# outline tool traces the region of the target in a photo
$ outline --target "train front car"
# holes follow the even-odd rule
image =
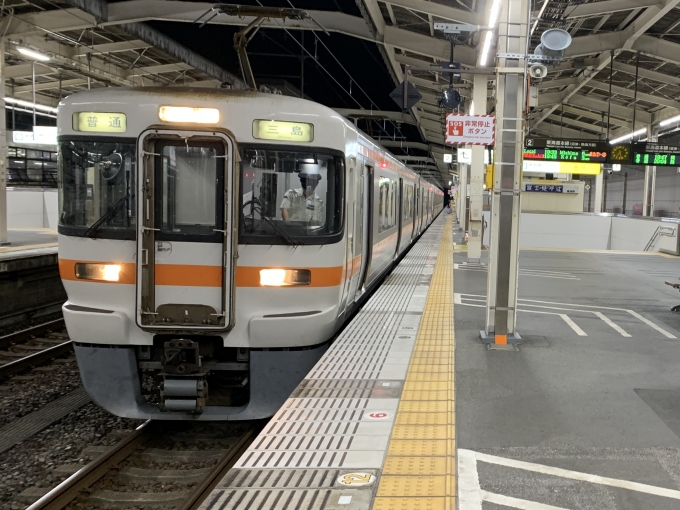
[[[69,298],[62,311],[75,349],[84,386],[96,404],[122,417],[176,420],[244,420],[272,416],[321,355],[342,320],[348,254],[344,223],[345,153],[356,150],[357,133],[352,126],[334,112],[312,102],[270,94],[199,89],[110,89],[78,93],[62,101],[58,112],[60,189],[59,236],[60,272]]]

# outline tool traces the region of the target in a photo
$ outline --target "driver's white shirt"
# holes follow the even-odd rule
[[[289,220],[294,221],[312,221],[320,224],[324,222],[325,218],[325,205],[322,199],[320,199],[316,193],[306,198],[304,196],[302,187],[297,189],[291,189],[286,192],[279,208],[288,210]]]

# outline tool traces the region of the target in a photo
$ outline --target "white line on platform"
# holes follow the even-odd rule
[[[462,304],[461,295],[458,293],[454,293],[454,305],[457,304],[459,305]]]
[[[632,310],[628,310],[629,313],[654,329],[658,331],[668,338],[674,339],[678,338],[676,336],[668,332],[650,320],[638,313]]]
[[[482,504],[476,457],[475,452],[468,450],[458,450],[458,486],[459,510],[482,510]]]
[[[520,269],[518,273],[522,276],[530,276],[546,278],[561,279],[576,280],[580,280],[580,279],[572,275],[564,273],[553,273],[531,270]],[[478,272],[487,272],[487,268],[475,267],[471,267],[460,264],[454,264],[454,269],[457,270],[473,271]]]
[[[473,452],[478,462],[482,462],[539,473],[554,476],[624,489],[653,495],[678,500],[680,500],[680,491],[625,480],[609,478],[591,474],[563,469],[545,465],[532,463],[485,454],[477,452]],[[458,449],[459,459],[462,452],[466,452],[467,450]]]
[[[622,328],[616,324],[610,319],[600,312],[595,312],[596,317],[597,316],[615,330],[625,337],[631,337],[631,335],[629,334]]]
[[[559,314],[562,319],[575,331],[578,336],[588,336],[568,315],[564,314]]]
[[[568,510],[568,509],[520,499],[502,495],[486,492],[488,491],[481,491],[481,498],[483,501],[521,510]]]
[[[572,307],[589,308],[625,312],[631,315],[637,319],[661,333],[668,338],[676,339],[677,337],[659,326],[649,319],[634,311],[629,309],[590,305],[553,302],[536,300],[522,299],[518,299],[519,304],[523,304],[527,306],[576,312],[593,313],[599,317],[606,322],[609,320],[606,317],[602,319],[601,313],[589,310],[584,310]],[[461,299],[465,299],[471,301],[477,301],[473,298],[480,298],[486,300],[486,296],[482,295],[460,293]],[[561,308],[553,306],[545,306],[533,305],[529,303],[540,303],[548,305],[559,305],[573,308]],[[631,337],[625,331],[621,335]],[[615,324],[613,328],[618,330]]]

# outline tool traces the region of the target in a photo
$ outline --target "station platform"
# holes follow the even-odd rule
[[[33,256],[33,255],[57,253],[58,241],[57,229],[37,228],[33,229],[25,228],[18,229],[12,228],[8,228],[8,237],[9,245],[0,246],[0,260],[5,260],[22,257],[26,254]]]
[[[204,510],[279,509],[315,510],[328,509],[391,509],[452,510],[456,508],[453,370],[453,253],[451,217],[442,214],[401,261],[337,339],[237,463],[200,507]]]
[[[680,275],[679,257],[645,252],[621,253],[591,250],[526,250],[520,250],[517,329],[523,340],[518,350],[487,350],[478,339],[484,324],[488,253],[482,253],[481,264],[468,264],[466,253],[455,253],[455,298],[457,434],[460,508],[494,510],[510,508],[545,509],[670,510],[680,508],[680,317],[669,309],[680,302],[680,294],[663,281],[677,282]],[[461,243],[462,232],[456,229],[454,239]]]

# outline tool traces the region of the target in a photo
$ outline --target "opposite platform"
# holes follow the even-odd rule
[[[278,509],[321,510],[415,509],[450,510],[455,509],[455,454],[453,360],[453,251],[450,216],[443,216],[435,221],[342,333],[203,505],[202,510]]]

